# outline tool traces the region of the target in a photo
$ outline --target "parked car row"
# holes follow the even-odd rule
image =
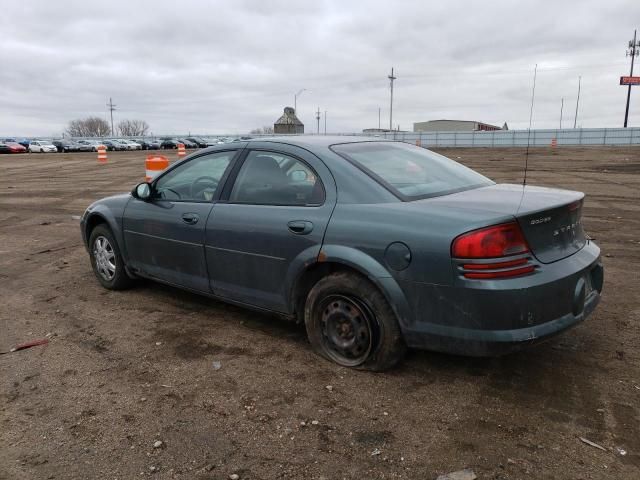
[[[160,148],[160,142],[155,140],[145,140],[135,141],[124,139],[104,139],[100,140],[86,139],[75,140],[71,139],[41,140],[23,140],[19,141],[9,138],[4,140],[0,140],[0,153],[50,153],[59,152],[63,153],[74,152],[96,152],[99,146],[104,145],[109,150],[151,150]]]
[[[174,137],[162,137],[160,147],[162,149],[174,149],[178,148],[178,144],[182,143],[187,149],[204,148],[211,146],[227,143],[231,140],[222,138],[209,140],[198,137],[182,137],[178,138]]]
[[[14,138],[8,138],[0,141],[0,153],[37,153],[60,152],[60,153],[97,151],[99,146],[104,145],[110,151],[152,150],[165,149],[177,149],[180,142],[188,149],[204,148],[221,144],[251,139],[246,136],[235,138],[225,137],[210,139],[194,136],[188,137],[163,137],[157,140],[149,139],[142,139],[132,140],[119,138],[101,139],[81,139],[77,140],[65,138],[50,141],[37,139],[32,140],[24,139],[19,141]]]

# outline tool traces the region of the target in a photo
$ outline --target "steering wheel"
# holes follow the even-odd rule
[[[174,194],[175,194],[177,200],[181,200],[181,196],[179,192],[171,188],[165,187],[164,190],[160,191],[159,194],[160,198],[167,199],[169,200],[166,195],[165,192],[171,192]]]
[[[215,192],[217,188],[219,181],[211,176],[202,176],[195,179],[192,183],[190,189],[191,198],[197,198],[201,195],[206,200],[210,200]],[[204,193],[210,190],[211,198],[207,199]],[[203,186],[197,186],[202,182]]]

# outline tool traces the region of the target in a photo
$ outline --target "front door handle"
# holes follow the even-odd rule
[[[313,223],[309,221],[298,220],[300,221],[291,221],[287,224],[290,231],[295,234],[302,235],[310,234],[313,229]]]
[[[182,219],[184,223],[191,225],[197,224],[199,220],[199,216],[197,214],[193,213],[186,213],[182,215]]]

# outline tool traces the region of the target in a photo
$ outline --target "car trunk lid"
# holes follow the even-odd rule
[[[490,186],[466,191],[426,200],[430,203],[442,206],[454,207],[475,212],[479,215],[483,212],[511,215],[516,219],[522,230],[533,254],[541,263],[551,263],[567,257],[579,251],[586,244],[586,236],[582,227],[582,210],[584,194],[580,192],[540,187],[508,184],[497,184]]]

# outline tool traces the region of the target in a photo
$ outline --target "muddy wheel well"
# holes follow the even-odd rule
[[[89,239],[94,228],[101,224],[107,224],[107,221],[101,216],[97,214],[93,214],[95,215],[90,216],[86,223],[85,230],[87,244],[89,241]]]
[[[304,309],[307,297],[314,285],[322,278],[336,272],[347,272],[366,277],[358,270],[347,265],[335,262],[324,262],[322,263],[316,263],[303,272],[295,285],[292,298],[294,303],[294,314],[297,322],[304,322]]]

